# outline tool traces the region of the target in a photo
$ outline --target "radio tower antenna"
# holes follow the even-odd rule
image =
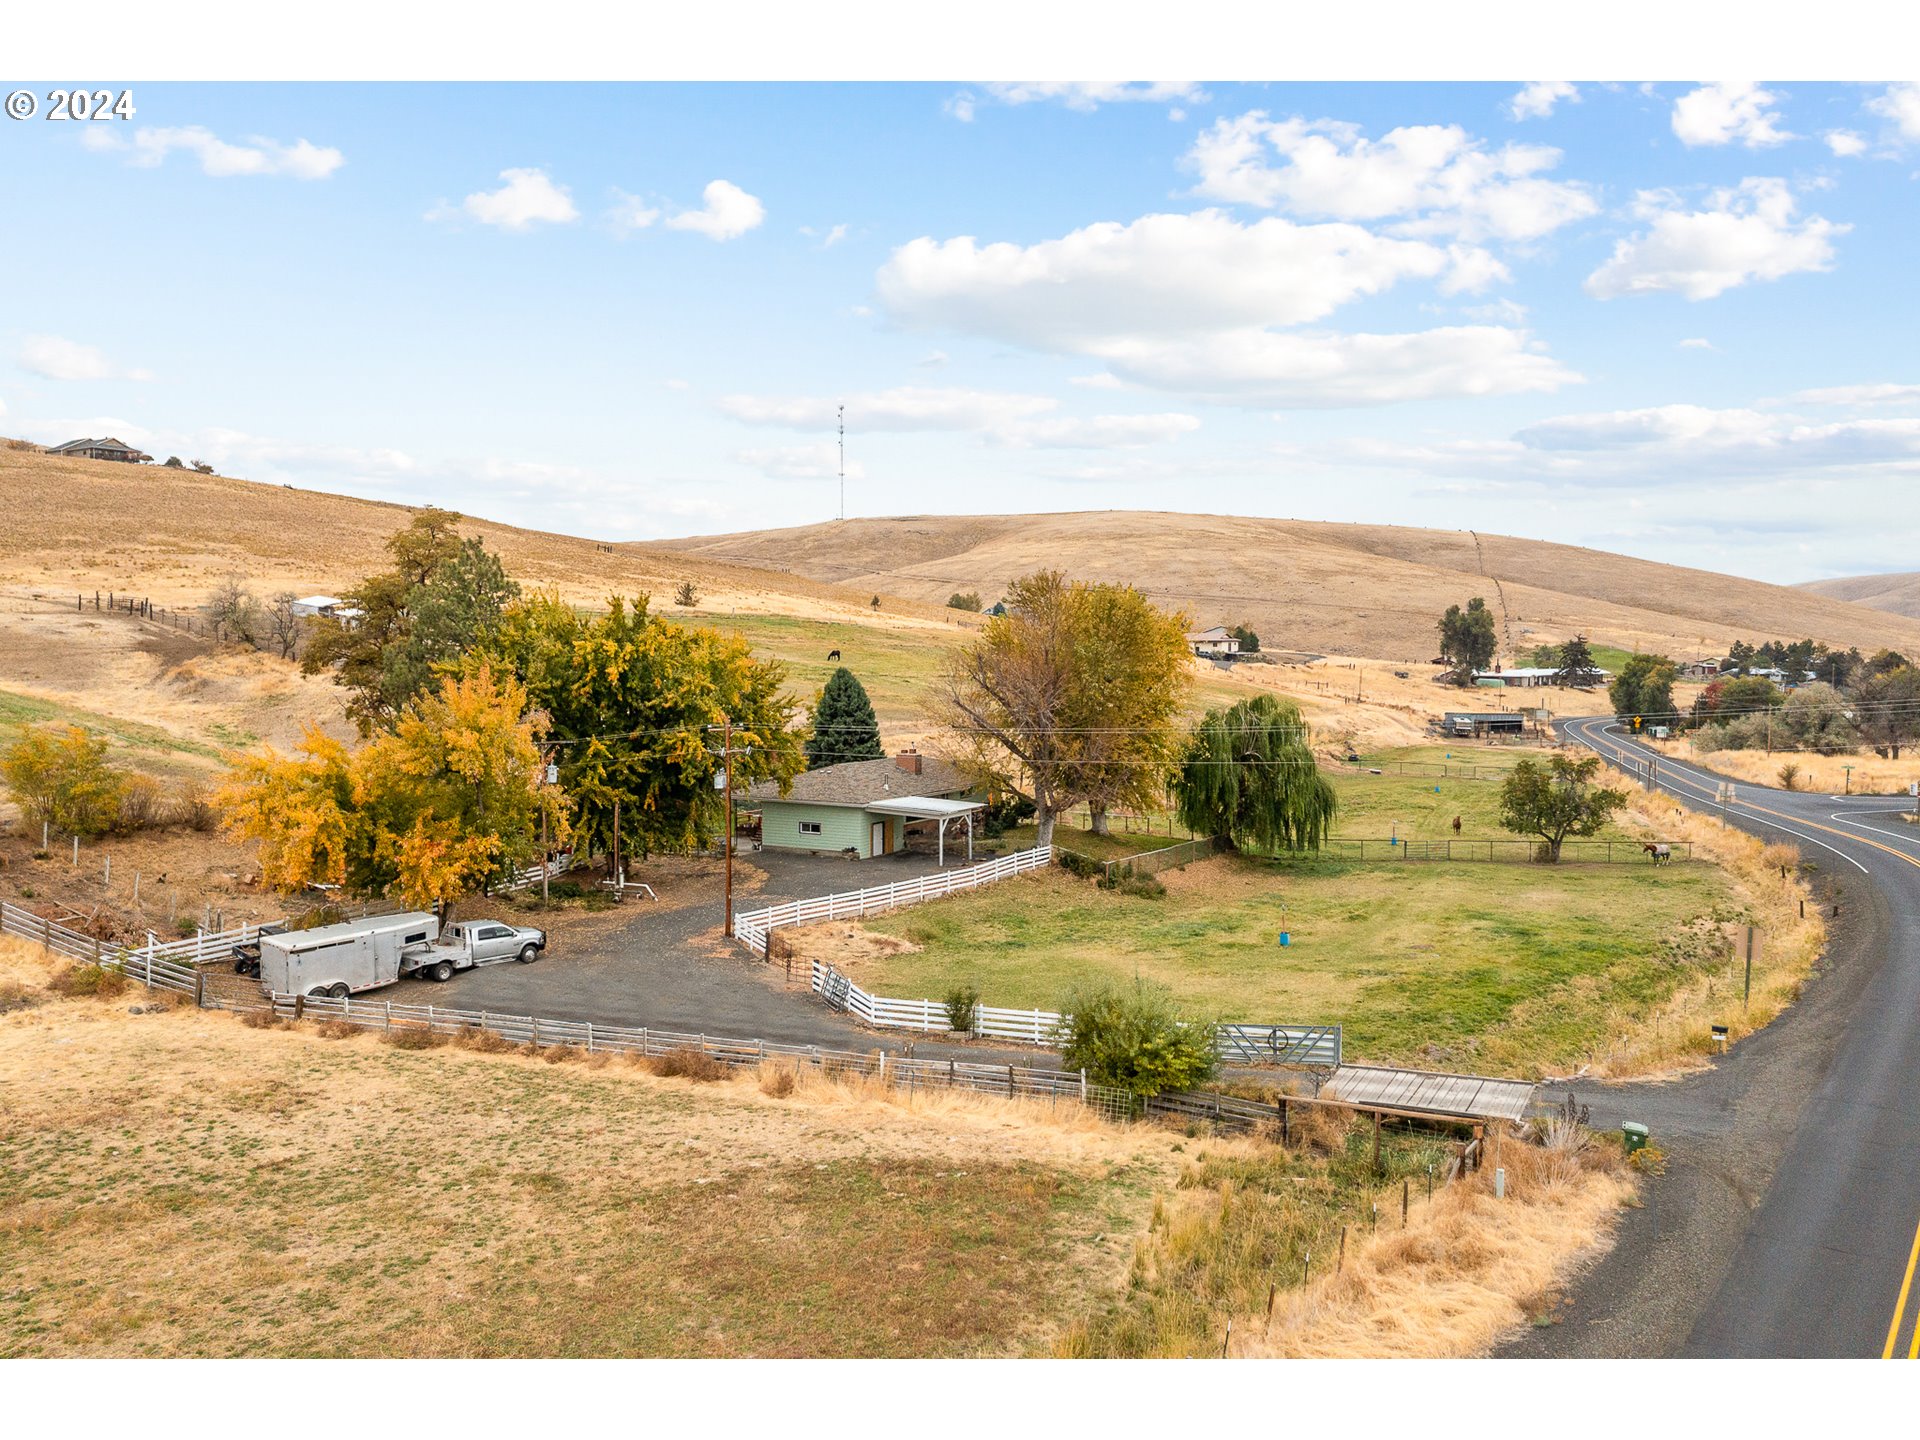
[[[844,522],[845,516],[845,432],[844,415],[845,407],[843,403],[838,406],[839,456],[839,519]]]

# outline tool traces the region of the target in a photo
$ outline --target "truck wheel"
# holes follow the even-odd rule
[[[429,969],[429,977],[436,982],[443,983],[451,979],[455,969],[449,960],[442,960]]]
[[[328,990],[329,998],[340,999],[347,999],[350,993],[350,987],[344,982],[335,982]]]
[[[529,943],[519,952],[518,959],[520,963],[527,964],[532,963],[539,958],[540,951],[538,946]]]

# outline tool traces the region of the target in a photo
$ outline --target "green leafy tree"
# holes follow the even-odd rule
[[[991,617],[977,639],[954,655],[943,676],[934,711],[968,766],[984,779],[1033,803],[1037,844],[1051,844],[1057,813],[1076,802],[1087,801],[1100,827],[1109,806],[1150,800],[1162,792],[1177,749],[1174,722],[1190,681],[1184,617],[1161,612],[1130,586],[1070,582],[1057,571],[1040,571],[1012,584],[1002,614]]]
[[[1707,707],[1703,718],[1715,724],[1724,724],[1743,716],[1760,714],[1778,708],[1783,698],[1782,693],[1771,680],[1762,676],[1740,675],[1723,678],[1709,685],[1696,704],[1696,709]]]
[[[947,603],[949,608],[978,613],[982,608],[981,598],[977,592],[953,592]]]
[[[735,632],[683,626],[650,614],[647,597],[613,598],[602,616],[582,617],[550,592],[527,598],[510,607],[480,653],[522,679],[534,704],[548,714],[562,783],[576,806],[575,833],[603,850],[611,848],[617,806],[622,848],[638,853],[703,846],[720,833],[725,799],[713,784],[722,765],[720,724],[731,720],[735,789],[760,779],[787,783],[806,766],[801,736],[792,726],[794,704],[782,694],[787,673],[777,661],[756,661],[748,642]]]
[[[26,729],[0,753],[0,778],[26,818],[71,835],[90,837],[105,833],[115,823],[128,778],[109,761],[107,739],[75,725]]]
[[[1234,626],[1230,632],[1239,642],[1239,648],[1242,653],[1253,654],[1260,652],[1260,642],[1257,633],[1248,626],[1243,624]]]
[[[1635,653],[1625,663],[1609,687],[1609,700],[1615,715],[1630,717],[1641,717],[1648,723],[1664,723],[1676,718],[1672,690],[1677,677],[1677,668],[1673,661],[1663,656]]]
[[[1575,688],[1587,688],[1597,683],[1600,677],[1599,668],[1594,661],[1590,646],[1584,636],[1576,635],[1559,646],[1559,655],[1553,681],[1557,685]]]
[[[806,768],[811,769],[851,761],[882,758],[885,754],[874,709],[865,689],[849,669],[840,666],[828,679],[815,704],[810,732],[805,744]]]
[[[1192,737],[1173,787],[1178,816],[1194,833],[1226,839],[1238,848],[1261,851],[1319,848],[1329,832],[1338,801],[1332,787],[1319,771],[1309,743],[1309,731],[1296,704],[1263,694],[1223,710],[1210,710]]]
[[[1861,739],[1881,756],[1898,760],[1902,750],[1920,742],[1920,671],[1911,666],[1900,666],[1874,674],[1854,688],[1855,705]]]
[[[1464,686],[1471,682],[1473,672],[1485,669],[1491,661],[1497,645],[1497,632],[1493,615],[1482,597],[1473,597],[1463,611],[1458,605],[1449,606],[1439,623],[1442,660],[1453,668],[1455,682]]]
[[[1542,860],[1557,864],[1565,838],[1596,835],[1628,802],[1627,793],[1596,784],[1602,761],[1593,755],[1579,760],[1555,753],[1545,765],[1530,757],[1520,760],[1500,788],[1500,819],[1503,827],[1516,833],[1536,835],[1546,842]]]
[[[491,631],[518,590],[498,558],[476,538],[462,539],[455,528],[461,516],[454,512],[427,507],[387,541],[390,568],[363,580],[343,597],[347,606],[361,613],[349,621],[323,615],[314,619],[302,666],[309,675],[332,669],[336,683],[352,692],[346,709],[364,736],[392,728],[406,703],[434,686],[438,670],[456,661]]]
[[[1090,1082],[1122,1089],[1139,1098],[1190,1088],[1210,1078],[1216,1071],[1215,1025],[1182,1023],[1165,991],[1136,983],[1130,987],[1107,981],[1079,986],[1062,1000],[1062,1013],[1068,1016],[1062,1052],[1064,1068],[1085,1071]]]

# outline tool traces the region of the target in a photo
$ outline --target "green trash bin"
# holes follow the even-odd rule
[[[1648,1147],[1649,1140],[1649,1131],[1645,1125],[1635,1122],[1626,1122],[1621,1126],[1625,1153],[1631,1155]]]

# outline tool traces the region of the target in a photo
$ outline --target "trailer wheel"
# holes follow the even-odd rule
[[[333,995],[331,990],[328,986],[323,985],[312,988],[307,995],[312,998],[329,998]]]
[[[337,982],[328,988],[327,992],[330,998],[339,999],[346,999],[350,993],[350,987],[344,982]]]
[[[454,972],[454,968],[450,960],[442,960],[431,967],[428,973],[433,982],[443,983],[451,979]]]
[[[518,959],[520,963],[527,964],[532,963],[539,958],[540,951],[538,945],[528,944],[519,952]]]

